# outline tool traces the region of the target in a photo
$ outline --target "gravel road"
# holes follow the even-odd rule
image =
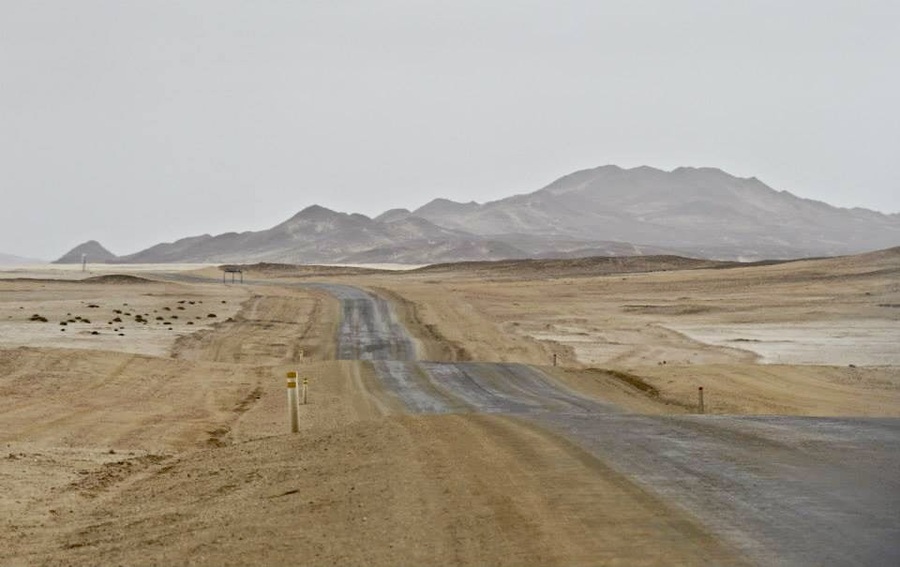
[[[388,302],[352,286],[328,284],[309,284],[305,287],[324,290],[341,301],[342,315],[337,338],[337,359],[342,360],[415,360],[417,356],[416,342],[396,319]]]
[[[900,420],[777,417],[691,416],[648,416],[623,413],[617,406],[580,396],[532,366],[517,364],[417,362],[415,341],[398,322],[386,301],[351,286],[316,284],[342,301],[343,319],[337,338],[339,358],[371,360],[384,386],[414,413],[493,413],[527,421],[562,434],[652,492],[688,512],[711,531],[740,550],[753,563],[763,565],[900,565]]]
[[[635,415],[585,416],[570,415],[545,415],[537,418],[549,427],[562,432],[629,477],[692,513],[716,534],[729,541],[757,563],[765,565],[900,565],[900,428],[900,420],[775,417],[689,416],[656,417]]]

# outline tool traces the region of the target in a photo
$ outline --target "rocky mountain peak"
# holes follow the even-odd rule
[[[466,203],[458,202],[443,198],[438,198],[431,201],[413,212],[414,215],[426,217],[430,214],[460,214],[470,212],[478,209],[481,205],[473,201]]]
[[[322,206],[315,204],[303,209],[286,222],[297,221],[316,221],[330,219],[343,214]]]
[[[413,214],[409,209],[403,208],[393,208],[377,216],[374,220],[381,222],[392,222],[402,220],[409,217]]]

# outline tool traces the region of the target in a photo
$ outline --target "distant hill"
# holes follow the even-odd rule
[[[700,269],[717,269],[744,266],[749,264],[726,261],[717,261],[665,255],[619,257],[611,256],[583,257],[574,259],[557,259],[543,260],[537,259],[471,262],[436,264],[416,269],[415,273],[456,273],[467,272],[492,277],[504,276],[553,277],[594,276],[604,274],[620,274],[629,273]]]
[[[261,231],[188,237],[117,258],[93,240],[71,251],[57,262],[81,262],[81,253],[87,253],[89,261],[144,263],[185,262],[246,263],[408,263],[412,264],[532,258],[545,259],[596,256],[680,256],[727,260],[784,259],[852,254],[900,245],[900,217],[863,209],[844,209],[774,190],[755,178],[738,178],[714,168],[679,168],[668,172],[649,167],[626,169],[611,165],[572,173],[537,191],[482,204],[437,199],[416,210],[392,209],[376,217],[336,212],[314,204],[275,227]]]
[[[90,263],[107,263],[116,261],[119,258],[114,254],[105,248],[98,242],[94,240],[90,240],[77,246],[52,263],[57,264],[78,264],[82,263],[83,256]]]

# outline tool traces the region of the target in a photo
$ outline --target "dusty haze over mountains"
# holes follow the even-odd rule
[[[626,169],[611,165],[572,173],[535,192],[483,204],[437,199],[414,211],[394,208],[373,219],[361,214],[340,213],[320,206],[310,206],[275,227],[263,231],[192,236],[117,258],[95,241],[82,244],[60,258],[59,263],[78,263],[86,253],[92,262],[167,263],[175,262],[392,263],[425,263],[522,258],[678,254],[710,258],[750,260],[848,254],[900,245],[900,215],[887,215],[864,209],[839,209],[822,202],[801,199],[785,191],[777,192],[754,178],[740,179],[714,168],[681,168],[668,172],[649,167]]]
[[[563,174],[612,162],[628,169],[647,164],[667,171],[684,166],[714,166],[742,178],[755,176],[771,187],[843,207],[863,207],[888,213],[900,212],[900,180],[897,58],[899,3],[885,0],[770,2],[579,0],[500,2],[409,0],[253,3],[219,0],[168,2],[0,2],[0,253],[51,260],[76,243],[94,239],[120,255],[193,234],[269,229],[312,204],[373,217],[393,208],[418,208],[436,198],[485,203],[536,190]],[[486,209],[465,222],[477,224],[490,216]]]

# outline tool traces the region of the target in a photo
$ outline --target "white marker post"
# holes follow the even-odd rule
[[[698,390],[698,407],[700,415],[705,413],[704,394],[704,390],[702,386]]]
[[[302,384],[302,400],[303,406],[307,404],[308,382],[308,378],[304,378]]]
[[[287,384],[288,406],[291,424],[291,432],[296,434],[299,430],[299,418],[298,411],[297,388],[297,371],[291,371],[287,373]]]

